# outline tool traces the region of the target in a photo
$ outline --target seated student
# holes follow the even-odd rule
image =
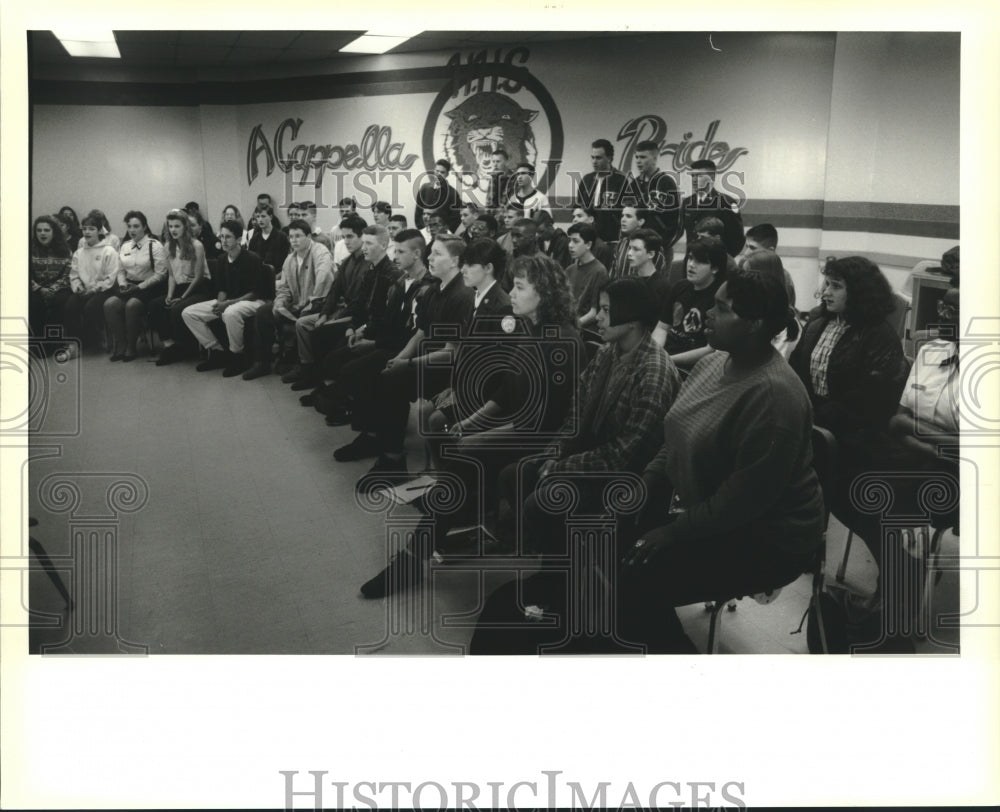
[[[421,232],[425,239],[426,244],[424,258],[425,263],[428,263],[430,254],[438,234],[450,233],[447,229],[443,215],[437,211],[431,210],[424,215],[424,220],[425,226]]]
[[[877,265],[864,257],[853,256],[830,260],[823,271],[824,279],[821,304],[810,313],[801,338],[789,360],[810,394],[817,424],[831,431],[837,437],[841,459],[863,452],[873,436],[884,432],[899,400],[905,378],[905,364],[900,340],[894,328],[886,319],[895,307],[891,287]]]
[[[629,240],[629,259],[632,269],[632,275],[645,283],[657,313],[661,313],[669,302],[673,285],[670,283],[666,269],[670,263],[669,258],[673,253],[668,246],[664,257],[662,239],[657,231],[643,228],[632,233]],[[662,260],[658,266],[656,260],[659,256]]]
[[[185,338],[188,331],[184,328],[182,315],[185,307],[214,298],[203,244],[192,235],[188,213],[178,209],[169,211],[166,218],[168,234],[166,249],[168,272],[167,292],[149,302],[149,322],[157,331],[164,346],[155,365],[160,366],[169,365],[183,356],[183,348],[176,342]]]
[[[470,226],[470,240],[486,238],[496,240],[499,229],[498,222],[494,216],[489,214],[479,214]],[[501,245],[501,249],[506,252],[505,248]]]
[[[216,259],[222,253],[218,239],[212,230],[211,225],[198,210],[188,212],[189,225],[192,238],[201,242],[207,259]]]
[[[708,339],[717,351],[695,365],[663,423],[663,446],[644,472],[648,506],[655,509],[668,503],[670,487],[674,492],[674,522],[645,531],[626,554],[618,584],[619,632],[625,640],[646,644],[650,653],[694,653],[696,649],[684,633],[673,607],[701,601],[760,592],[783,586],[808,569],[823,539],[824,511],[819,481],[812,467],[810,401],[800,381],[771,345],[773,336],[791,325],[793,317],[782,282],[773,274],[738,269],[715,293],[715,303],[708,313]]]
[[[350,216],[356,216],[361,217],[356,212],[357,204],[353,197],[347,197],[341,199],[338,204],[339,212],[339,217],[337,223],[331,231],[329,236],[334,240],[333,258],[335,275],[347,257],[349,252],[345,245],[341,245],[343,237],[339,224],[346,218]]]
[[[325,247],[332,252],[334,248],[333,240],[316,224],[317,214],[317,206],[315,202],[311,200],[307,200],[299,202],[299,207],[302,219],[310,226],[313,241]]]
[[[756,270],[773,274],[785,284],[787,294],[793,310],[795,299],[795,288],[790,276],[776,253],[770,250],[760,250],[741,253],[738,262],[739,267],[751,270]],[[772,342],[776,350],[787,360],[791,355],[801,335],[801,327],[797,317],[795,326],[783,331],[776,336]]]
[[[765,250],[776,253],[778,242],[778,233],[774,226],[768,223],[762,223],[747,229],[743,250],[736,257],[737,263],[744,257],[756,251]],[[789,272],[782,265],[791,306],[795,309],[797,301],[794,283]]]
[[[220,230],[225,222],[237,222],[243,230],[247,227],[242,215],[238,207],[233,204],[228,204],[224,207],[219,224]],[[219,240],[221,244],[221,236]]]
[[[105,213],[99,209],[93,209],[88,213],[88,217],[95,219],[100,223],[99,236],[99,243],[107,243],[113,246],[116,251],[120,250],[121,244],[121,239],[111,231],[111,225]]]
[[[577,393],[556,441],[545,455],[506,466],[501,473],[499,485],[498,533],[509,542],[512,528],[520,518],[523,550],[542,554],[542,571],[525,579],[508,582],[490,595],[479,621],[485,626],[496,614],[496,607],[515,602],[520,592],[520,606],[538,605],[565,617],[578,609],[566,604],[565,579],[546,565],[552,556],[566,555],[566,517],[550,506],[568,503],[559,493],[566,485],[558,480],[571,475],[581,505],[600,504],[609,476],[622,471],[640,475],[662,443],[662,424],[681,387],[677,369],[649,333],[655,317],[644,283],[631,278],[612,281],[602,293],[598,323],[605,342],[580,377]],[[562,629],[490,631],[478,627],[470,653],[537,653],[536,644],[556,641],[567,627],[564,621]]]
[[[59,209],[58,213],[54,215],[61,225],[65,224],[64,234],[66,238],[66,243],[72,253],[78,248],[83,236],[80,221],[74,209],[69,206],[64,206]]]
[[[345,305],[326,316],[326,300],[322,312],[302,316],[295,322],[299,363],[281,379],[285,383],[291,383],[296,391],[315,387],[321,382],[315,361],[325,353],[325,348],[336,344],[348,331],[352,333],[368,321],[380,319],[389,288],[398,277],[399,273],[387,256],[388,232],[384,226],[375,225],[364,228],[361,236],[362,252],[365,262],[357,276],[357,284],[350,289],[345,288]],[[335,280],[326,299],[338,294]],[[320,335],[316,332],[319,327],[325,335],[325,342],[316,342]]]
[[[166,283],[166,255],[162,245],[150,232],[146,216],[140,211],[129,211],[124,218],[129,237],[119,250],[119,266],[116,291],[104,302],[104,318],[111,332],[113,344],[110,360],[127,362],[135,360],[142,319],[150,302],[165,291]]]
[[[615,251],[611,266],[607,268],[609,277],[613,280],[633,275],[633,269],[628,257],[631,235],[641,228],[646,228],[648,223],[652,222],[657,218],[652,210],[637,208],[633,206],[626,206],[622,209],[620,238],[615,247]],[[661,254],[657,263],[658,268],[663,268],[663,259]]]
[[[91,214],[84,216],[81,224],[83,244],[73,253],[70,268],[70,286],[72,294],[66,303],[64,311],[67,336],[81,339],[85,348],[96,344],[104,324],[103,320],[104,304],[113,293],[120,268],[119,252],[108,242],[102,241],[100,236],[101,220]]]
[[[538,249],[541,253],[555,260],[561,268],[565,268],[570,262],[567,234],[561,229],[556,228],[551,214],[543,210],[533,213],[532,218],[537,226]]]
[[[515,222],[521,218],[521,212],[516,206],[508,205],[503,208],[502,215],[502,221],[503,229],[498,234],[497,240],[499,245],[505,250],[509,258],[513,257],[513,251],[512,230]]]
[[[655,340],[664,347],[676,364],[688,368],[712,351],[705,334],[705,315],[715,302],[715,293],[725,280],[727,256],[724,246],[718,240],[702,238],[693,242],[688,250],[687,277],[674,285],[662,310],[654,335]]]
[[[595,240],[591,250],[594,257],[607,269],[612,263],[614,256],[614,249],[598,235]],[[597,218],[597,213],[593,208],[578,206],[573,209],[572,216],[572,224],[587,224],[595,229],[595,234],[597,234],[595,223]]]
[[[597,239],[596,231],[592,225],[584,223],[575,223],[568,228],[568,251],[573,262],[564,269],[579,327],[584,328],[596,323],[600,292],[609,282],[607,268],[593,255],[592,248]]]
[[[295,220],[289,226],[289,236],[292,252],[285,260],[276,282],[275,298],[271,306],[259,308],[255,315],[255,332],[257,359],[253,366],[242,374],[243,380],[253,380],[271,373],[270,349],[276,334],[284,325],[295,326],[298,319],[315,312],[320,308],[333,282],[332,257],[326,247],[312,241],[310,228],[304,220]]]
[[[401,214],[394,214],[389,217],[386,227],[389,233],[390,239],[395,243],[397,235],[404,230],[408,230],[408,224],[406,216]]]
[[[511,326],[511,322],[502,322],[503,317],[512,314],[510,299],[497,280],[505,274],[506,254],[493,240],[484,239],[475,241],[462,252],[459,262],[464,284],[475,292],[474,303],[468,333],[475,336],[502,335],[505,329],[504,325]],[[445,411],[454,418],[458,405],[453,388],[446,388],[432,400],[439,415]],[[476,382],[482,387],[489,387],[488,377],[484,372]],[[458,351],[459,357],[454,363],[459,366],[464,347],[460,345]],[[443,424],[435,426],[432,414],[431,426],[439,431]]]
[[[365,301],[363,294],[370,264],[366,258],[362,238],[368,226],[359,215],[350,215],[341,221],[339,228],[346,258],[335,275],[331,287],[319,309],[303,319],[296,322],[296,345],[300,364],[312,365],[331,351],[352,325],[353,317],[351,308],[360,308]]]
[[[473,238],[470,232],[471,226],[479,215],[480,211],[478,206],[475,202],[469,201],[463,204],[460,213],[460,222],[458,227],[455,232],[456,236],[460,236],[468,242]]]
[[[63,232],[53,216],[43,215],[36,218],[32,226],[29,255],[29,321],[32,337],[44,337],[46,324],[62,325],[64,321],[64,308],[72,293],[70,282],[71,253],[65,241]],[[75,346],[67,345],[67,352],[75,353]]]
[[[271,266],[276,272],[280,271],[291,249],[289,239],[281,229],[273,210],[269,205],[258,206],[254,213],[255,228],[249,240],[248,249],[257,255],[263,263]]]
[[[415,309],[433,280],[423,263],[424,239],[417,229],[407,229],[398,233],[395,239],[397,248],[394,263],[401,275],[389,289],[381,318],[370,319],[356,330],[348,329],[345,335],[346,342],[328,354],[321,362],[321,377],[334,382],[300,398],[303,406],[313,405],[320,413],[327,415],[327,424],[333,426],[345,425],[352,422],[352,411],[362,415],[375,413],[374,397],[379,377],[387,362],[405,348],[415,331]]]
[[[200,372],[222,369],[225,378],[242,374],[248,367],[244,353],[245,323],[263,306],[270,291],[266,290],[263,264],[257,255],[243,248],[241,239],[243,230],[238,221],[227,221],[220,226],[219,237],[224,253],[218,263],[217,296],[215,301],[206,301],[190,305],[182,311],[182,319],[195,338],[209,353],[208,358],[195,367]],[[228,351],[224,350],[208,325],[218,319],[222,320],[226,328],[229,345]]]
[[[367,598],[383,597],[420,581],[423,563],[433,548],[426,538],[440,541],[448,530],[465,522],[481,520],[488,507],[496,501],[496,479],[501,469],[525,455],[532,434],[553,435],[565,419],[573,394],[575,380],[565,373],[575,360],[583,357],[564,274],[551,259],[537,254],[515,259],[510,303],[516,319],[510,319],[497,341],[512,338],[511,359],[524,358],[537,362],[540,353],[544,389],[538,386],[538,376],[527,371],[528,365],[509,364],[486,396],[480,382],[479,360],[475,353],[457,356],[453,384],[461,390],[470,379],[476,382],[474,395],[479,394],[473,413],[461,414],[455,404],[433,413],[428,421],[430,431],[444,434],[443,444],[461,451],[462,457],[473,457],[475,464],[446,453],[437,458],[435,467],[453,473],[465,482],[470,498],[458,512],[429,516],[430,534],[415,533],[406,549],[393,559],[384,570],[363,585],[360,592]],[[471,262],[485,252],[503,256],[501,248],[474,243],[463,256],[463,268],[483,263]],[[469,334],[477,332],[475,322]]]
[[[342,462],[359,460],[374,456],[378,457],[370,473],[405,475],[407,471],[404,444],[409,405],[417,396],[430,397],[451,385],[450,362],[457,347],[457,340],[466,331],[474,305],[474,292],[463,284],[459,270],[459,261],[466,244],[460,238],[446,232],[436,240],[431,253],[430,272],[438,281],[420,301],[416,316],[417,329],[406,345],[386,365],[379,377],[374,398],[375,410],[370,414],[355,413],[355,418],[363,429],[355,440],[334,452],[334,458]],[[456,330],[457,339],[449,341],[431,340],[431,328],[440,326]],[[360,487],[379,478],[371,478],[358,483]]]

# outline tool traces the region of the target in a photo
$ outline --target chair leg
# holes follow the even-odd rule
[[[844,583],[846,570],[853,538],[853,531],[849,531],[842,560],[838,568],[835,578],[838,583]]]
[[[925,553],[923,578],[924,578],[921,600],[921,612],[927,611],[931,603],[934,587],[940,579],[941,572],[938,568],[940,549],[940,544],[944,531],[943,527],[935,530],[928,548]]]
[[[710,618],[709,634],[706,653],[710,655],[715,653],[714,648],[715,648],[716,630],[718,620],[720,612],[725,605],[726,607],[726,602],[722,601],[717,601],[712,608]]]

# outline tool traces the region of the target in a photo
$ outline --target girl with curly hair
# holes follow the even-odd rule
[[[69,276],[71,261],[71,253],[65,242],[62,230],[53,216],[43,215],[35,219],[31,230],[29,261],[29,320],[32,336],[43,337],[46,324],[62,324],[64,306],[71,295]]]
[[[831,431],[848,453],[863,450],[873,434],[884,431],[899,402],[907,371],[899,336],[886,317],[895,309],[891,287],[877,265],[860,255],[829,260],[823,272],[824,280],[820,294],[821,304],[811,312],[801,338],[789,360],[810,395],[817,424]]]

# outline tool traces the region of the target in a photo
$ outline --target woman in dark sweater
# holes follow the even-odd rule
[[[899,402],[907,371],[900,340],[894,327],[885,320],[895,307],[890,285],[876,265],[864,257],[852,256],[829,261],[825,267],[820,306],[811,311],[801,339],[788,361],[805,386],[813,405],[816,424],[828,429],[837,437],[842,457],[863,458],[874,437],[884,432]]]
[[[55,218],[46,214],[35,219],[32,227],[29,258],[29,320],[32,336],[44,337],[46,324],[62,324],[64,307],[71,294],[69,278],[72,252],[66,244],[63,232]]]
[[[644,644],[654,653],[695,653],[684,632],[673,608],[694,602],[770,590],[787,584],[808,568],[823,538],[823,503],[818,479],[812,468],[811,434],[812,416],[808,395],[792,370],[770,343],[781,330],[798,331],[783,282],[775,274],[739,269],[715,293],[715,305],[707,312],[705,334],[714,352],[696,364],[664,421],[664,446],[643,473],[649,509],[667,503],[671,487],[674,495],[667,523],[645,532],[625,556],[618,589],[624,638]]]

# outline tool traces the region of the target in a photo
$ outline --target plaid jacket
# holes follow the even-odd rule
[[[566,437],[557,445],[558,457],[553,470],[589,472],[641,471],[662,444],[662,426],[664,417],[679,391],[680,379],[676,368],[663,349],[647,334],[633,352],[616,384],[617,391],[607,393],[611,406],[604,415],[598,414],[613,367],[623,363],[614,345],[603,345],[581,375],[577,395],[560,432]]]

